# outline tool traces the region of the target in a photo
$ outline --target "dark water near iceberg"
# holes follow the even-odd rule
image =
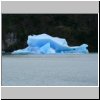
[[[96,53],[94,54],[66,54],[46,55],[17,55],[3,54],[2,59],[2,85],[5,86],[97,86],[98,84],[98,54]]]

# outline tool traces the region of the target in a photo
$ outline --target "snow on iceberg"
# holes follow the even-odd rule
[[[79,46],[74,46],[72,47],[68,46],[67,41],[65,39],[56,37],[53,37],[47,34],[41,34],[39,35],[29,35],[28,38],[27,42],[28,46],[27,48],[26,46],[26,48],[13,51],[12,54],[49,54],[64,53],[88,53],[88,48],[87,50],[88,45],[87,44],[83,44]]]

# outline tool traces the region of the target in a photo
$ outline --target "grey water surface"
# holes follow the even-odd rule
[[[96,53],[92,54],[69,54],[47,55],[3,55],[2,58],[2,86],[97,86],[98,84],[98,54]]]

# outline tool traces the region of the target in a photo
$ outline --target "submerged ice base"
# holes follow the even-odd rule
[[[26,46],[26,48],[13,51],[12,54],[49,54],[64,53],[85,53],[83,54],[88,53],[88,48],[87,50],[88,45],[87,44],[83,44],[79,46],[74,46],[72,47],[68,46],[67,41],[65,39],[56,37],[53,37],[47,34],[42,34],[38,35],[29,35],[28,38],[27,42],[28,46],[27,48]]]

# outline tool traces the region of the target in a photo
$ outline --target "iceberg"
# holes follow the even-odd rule
[[[65,53],[81,53],[85,54],[89,52],[87,48],[88,46],[87,44],[83,44],[79,46],[68,46],[68,44],[66,40],[67,39],[57,37],[53,37],[47,34],[43,33],[44,34],[34,35],[29,35],[28,37],[27,44],[28,46],[26,48],[13,51],[12,54],[51,54],[62,53],[60,54]]]

